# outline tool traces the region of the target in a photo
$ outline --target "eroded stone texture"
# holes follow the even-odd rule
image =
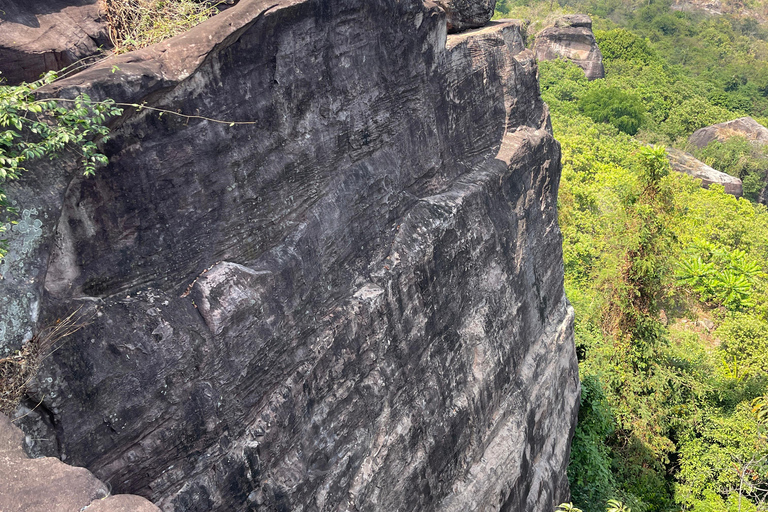
[[[0,0],[0,77],[5,78],[8,84],[14,85],[23,81],[30,82],[36,80],[47,71],[57,71],[82,59],[98,54],[103,47],[110,46],[107,26],[101,12],[98,0]]]
[[[691,154],[672,148],[668,148],[667,151],[668,158],[673,169],[677,171],[690,175],[701,180],[701,186],[708,189],[713,183],[723,185],[725,192],[736,197],[741,197],[743,193],[743,189],[742,180],[738,178],[717,170],[709,166],[697,159]]]
[[[87,90],[91,95],[254,124],[232,125],[143,111],[126,113],[107,148],[111,164],[94,178],[72,176],[61,198],[55,233],[44,225],[35,275],[25,286],[39,300],[42,323],[81,305],[93,319],[47,360],[31,393],[67,461],[86,466],[116,489],[149,497],[164,510],[511,510],[550,511],[569,494],[565,470],[579,393],[571,310],[564,297],[560,233],[555,218],[561,156],[539,95],[534,55],[524,48],[520,24],[508,21],[447,38],[444,12],[418,1],[370,0],[268,2],[245,0],[179,38],[96,65],[48,92],[69,96]]]
[[[52,457],[29,459],[22,449],[23,432],[10,421],[7,416],[0,414],[0,494],[0,510],[5,512],[46,511],[76,512],[82,510],[108,512],[151,512],[160,510],[142,497],[126,495],[109,496],[109,488],[85,469],[72,467]]]
[[[735,136],[739,136],[761,144],[768,144],[768,129],[750,117],[743,117],[734,120],[705,127],[695,131],[688,139],[689,144],[699,148],[703,148],[713,141],[723,142],[728,139]]]
[[[572,61],[584,70],[587,78],[591,80],[604,77],[604,68],[602,62],[602,55],[598,46],[591,28],[592,24],[590,16],[577,14],[564,16],[555,21],[553,25],[544,29],[535,36],[534,50],[537,60],[542,61],[564,59]]]
[[[436,3],[445,10],[448,31],[452,33],[474,28],[478,28],[487,24],[493,15],[495,8],[496,0],[436,0]]]

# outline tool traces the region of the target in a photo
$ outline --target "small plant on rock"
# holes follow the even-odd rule
[[[6,213],[13,213],[14,209],[9,207],[2,186],[5,181],[19,179],[31,161],[47,157],[53,159],[67,149],[78,154],[85,175],[92,175],[97,168],[107,163],[107,157],[100,152],[98,144],[106,140],[109,131],[106,120],[123,112],[112,100],[94,101],[86,94],[80,94],[75,99],[51,98],[44,99],[37,96],[37,90],[57,79],[56,73],[50,72],[42,79],[32,83],[15,86],[0,85],[0,217],[6,217]],[[5,255],[5,248],[0,245],[0,259]],[[6,229],[0,226],[0,234]]]

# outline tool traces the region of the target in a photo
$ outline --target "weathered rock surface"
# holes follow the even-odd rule
[[[722,2],[719,0],[673,0],[669,8],[674,11],[693,12],[701,11],[711,15],[722,15],[724,11]]]
[[[6,348],[17,346],[30,330],[80,306],[92,319],[46,360],[29,398],[40,406],[22,421],[57,440],[51,448],[68,462],[87,467],[117,491],[141,494],[167,511],[298,510],[550,511],[569,495],[565,471],[579,394],[571,309],[564,296],[561,242],[556,213],[560,153],[539,95],[534,55],[524,47],[520,24],[508,21],[446,38],[445,12],[416,0],[244,1],[189,32],[152,48],[114,58],[70,78],[49,92],[71,96],[84,89],[93,96],[246,123],[237,126],[144,111],[125,113],[107,148],[111,163],[94,178],[83,178],[63,164],[47,164],[7,188],[22,209],[22,221],[14,227],[0,285]]]
[[[751,18],[762,24],[767,21],[766,12],[762,9],[748,3],[736,2],[724,2],[720,0],[673,0],[670,6],[671,10],[675,11],[694,12],[702,12],[712,16],[719,16],[725,14],[740,18]]]
[[[22,448],[23,433],[4,415],[0,413],[0,496],[0,508],[3,512],[40,511],[77,512],[83,510],[101,512],[145,512],[160,511],[157,507],[142,497],[129,495],[109,496],[109,488],[85,469],[72,467],[52,457],[33,459],[28,458]]]
[[[703,148],[711,142],[716,140],[722,142],[731,137],[740,136],[752,141],[762,144],[768,144],[768,129],[750,117],[743,117],[734,120],[705,127],[695,131],[689,138],[688,142],[692,145],[699,148]]]
[[[452,33],[474,28],[478,28],[486,25],[490,20],[495,10],[496,0],[436,0],[436,3],[445,10],[448,31]]]
[[[687,174],[696,178],[701,179],[701,187],[708,188],[712,183],[723,185],[726,193],[739,197],[743,196],[743,191],[742,180],[738,178],[717,170],[709,166],[697,159],[689,153],[672,148],[668,148],[667,151],[668,158],[673,169],[679,172]]]
[[[99,0],[26,0],[22,2],[14,0],[0,0],[0,77],[5,78],[8,84],[14,85],[23,81],[30,82],[36,80],[47,71],[57,71],[82,59],[98,54],[101,48],[110,45],[107,27],[100,11]]]
[[[587,78],[591,80],[604,77],[604,68],[602,62],[602,56],[592,31],[592,22],[590,16],[577,14],[564,16],[555,21],[554,25],[546,28],[536,35],[534,46],[534,50],[537,60],[544,61],[559,59],[566,59],[572,61],[584,70]]]

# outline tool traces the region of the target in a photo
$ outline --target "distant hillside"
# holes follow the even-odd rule
[[[563,14],[589,13],[603,58],[606,78],[588,81],[580,67],[565,61],[539,62],[541,94],[550,107],[555,137],[561,142],[563,170],[558,202],[565,268],[566,292],[576,311],[576,341],[583,392],[569,470],[573,504],[585,512],[604,512],[609,499],[618,499],[633,512],[682,510],[704,512],[765,511],[768,494],[768,414],[768,209],[758,202],[766,182],[766,148],[738,135],[700,147],[689,143],[689,137],[699,128],[747,116],[768,125],[768,27],[762,25],[763,4],[730,4],[718,15],[667,1],[584,0],[563,2],[499,1],[496,16],[530,19],[529,40]],[[736,199],[715,183],[706,189],[690,176],[671,172],[664,153],[666,148],[691,151],[701,164],[742,179],[744,198]]]

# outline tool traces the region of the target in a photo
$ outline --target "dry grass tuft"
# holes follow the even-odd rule
[[[149,46],[188,30],[218,13],[217,4],[204,0],[102,0],[103,7],[115,53],[123,53]]]
[[[61,341],[84,326],[79,310],[52,325],[43,329],[36,334],[28,341],[14,355],[4,358],[0,358],[0,413],[12,415],[26,391],[27,386],[37,372],[41,363],[61,346]]]

